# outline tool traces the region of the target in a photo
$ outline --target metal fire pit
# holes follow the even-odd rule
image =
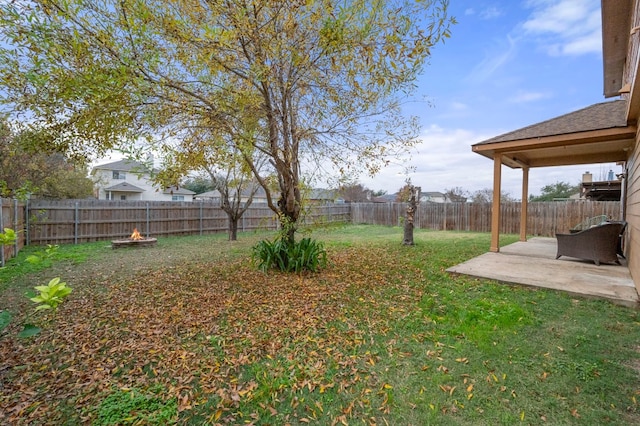
[[[115,249],[125,247],[144,247],[155,246],[157,242],[157,238],[148,238],[142,237],[135,227],[133,232],[129,238],[118,240],[112,240],[112,249]]]

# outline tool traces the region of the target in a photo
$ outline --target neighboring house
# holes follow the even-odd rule
[[[306,198],[310,203],[315,205],[334,204],[338,198],[337,191],[330,190],[326,189],[311,189],[307,195],[306,193]]]
[[[399,193],[394,193],[396,194],[385,194],[380,196],[374,197],[371,198],[371,202],[376,203],[391,203],[396,202],[397,197]]]
[[[203,193],[197,194],[193,197],[194,201],[201,201],[217,203],[219,204],[221,201],[221,195],[219,191],[217,190],[211,190],[213,191],[208,191]]]
[[[214,190],[203,193],[194,195],[194,200],[197,201],[221,202],[221,194],[218,190]],[[252,204],[267,204],[267,200],[266,193],[262,187],[258,187],[254,195],[253,194]],[[241,192],[241,201],[242,203],[246,202],[251,194],[251,189],[246,189]],[[231,193],[234,191],[230,191],[230,195]]]
[[[587,172],[583,174],[580,196],[582,198],[589,199],[595,201],[620,201],[622,192],[622,180],[617,178],[611,170],[610,170],[606,181],[594,181],[591,173]]]
[[[306,201],[312,204],[330,204],[336,202],[336,193],[337,192],[325,189],[312,189],[307,195]],[[194,195],[194,200],[198,201],[221,202],[221,195],[218,190],[214,190],[203,193]],[[252,203],[257,204],[267,204],[267,200],[266,193],[262,187],[259,187],[254,195]],[[242,191],[241,202],[246,202],[250,194],[250,190],[249,189]],[[276,203],[278,199],[274,199],[274,203]],[[275,197],[276,193],[271,195]]]
[[[420,198],[420,202],[439,203],[443,203],[451,201],[446,198],[445,194],[438,192],[422,192]]]
[[[96,197],[101,200],[136,201],[183,201],[192,202],[194,192],[177,186],[165,188],[161,188],[152,182],[148,171],[142,163],[129,160],[121,160],[96,166],[91,171],[95,185]]]
[[[618,176],[621,187],[622,218],[628,222],[624,247],[629,269],[637,290],[640,291],[640,135],[637,124],[640,117],[640,0],[603,0],[601,4],[604,76],[604,94],[606,98],[618,97],[622,99],[598,104],[472,145],[472,150],[493,160],[494,185],[492,194],[500,194],[502,165],[522,169],[522,212],[520,228],[520,239],[526,242],[527,218],[528,176],[530,168],[569,165],[619,162],[623,167],[623,172]],[[499,252],[500,196],[493,199],[491,251]],[[597,88],[585,88],[585,90],[600,90]]]

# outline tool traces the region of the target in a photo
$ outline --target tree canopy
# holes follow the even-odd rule
[[[580,192],[580,185],[572,185],[567,182],[561,181],[554,184],[545,185],[541,190],[541,194],[537,196],[531,195],[528,200],[535,202],[540,201],[552,201],[555,199],[563,199],[568,198],[573,195]]]
[[[93,183],[87,176],[86,167],[75,165],[59,152],[44,152],[33,146],[38,135],[28,131],[17,133],[11,130],[8,124],[0,120],[0,197],[13,197],[22,198],[26,196],[58,199],[71,198],[85,198],[93,195]]]
[[[465,203],[470,194],[469,192],[460,187],[455,187],[446,189],[444,194],[446,199],[452,202],[457,203]]]
[[[7,114],[47,131],[43,140],[75,157],[98,155],[108,150],[146,140],[174,153],[176,174],[195,163],[207,161],[199,156],[202,146],[232,143],[267,194],[268,204],[282,219],[295,224],[301,212],[302,163],[323,162],[346,174],[362,169],[374,174],[392,158],[414,146],[418,132],[415,118],[401,116],[400,102],[413,91],[416,77],[423,69],[433,46],[448,36],[453,19],[447,14],[448,0],[355,0],[348,2],[329,0],[224,0],[220,1],[110,0],[99,2],[80,0],[27,0],[0,3],[0,99]],[[278,187],[273,197],[266,178],[254,162],[258,152],[267,157]]]
[[[475,203],[491,203],[493,199],[493,190],[490,188],[483,188],[485,189],[478,190],[471,194],[471,201]],[[501,191],[500,198],[501,202],[511,202],[515,201],[515,198],[511,196],[511,194],[505,191]]]

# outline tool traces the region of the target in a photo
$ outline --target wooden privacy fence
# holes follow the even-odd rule
[[[581,201],[569,201],[565,202],[543,202],[529,203],[528,208],[527,235],[554,237],[556,232],[565,232],[588,217],[603,215],[616,220],[620,218],[620,203],[612,201],[601,202]],[[492,204],[488,203],[423,203],[418,207],[415,217],[415,227],[424,229],[490,232]],[[373,204],[369,203],[351,204],[351,213],[352,223],[357,223],[397,226],[402,226],[407,205],[401,203]],[[501,216],[500,233],[519,234],[521,206],[520,202],[501,204]]]
[[[226,213],[216,204],[204,202],[145,202],[90,200],[33,200],[22,204],[11,199],[0,199],[2,207],[0,217],[0,228],[11,228],[18,232],[18,241],[13,245],[1,248],[0,260],[2,264],[17,253],[24,244],[52,244],[75,243],[121,238],[129,236],[135,227],[143,236],[199,235],[226,232],[228,228]],[[557,232],[565,232],[588,217],[603,215],[613,219],[620,219],[620,202],[575,202],[551,202],[529,203],[527,235],[552,236]],[[429,203],[419,205],[415,218],[415,227],[427,229],[491,232],[491,203]],[[355,203],[311,206],[305,217],[306,224],[329,223],[333,222],[395,226],[402,226],[406,208],[404,203]],[[263,205],[252,205],[239,221],[239,230],[276,229],[279,223],[271,210]],[[501,233],[519,234],[521,202],[501,204]]]
[[[198,235],[225,232],[229,229],[227,215],[216,203],[200,202],[144,202],[93,200],[40,200],[27,203],[29,233],[27,244],[53,244],[86,242],[129,237],[135,228],[144,236],[158,237],[180,235]],[[252,205],[238,222],[238,231],[245,231],[263,229],[277,229],[279,222],[273,212],[265,205]],[[331,205],[329,206],[312,206],[305,219],[306,223],[350,222],[350,210],[348,205]]]

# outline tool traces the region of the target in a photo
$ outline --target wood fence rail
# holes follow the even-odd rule
[[[199,235],[226,232],[228,227],[226,214],[216,204],[204,202],[144,202],[93,200],[34,200],[23,203],[8,199],[0,199],[0,229],[11,228],[18,232],[19,239],[14,245],[1,248],[0,266],[19,251],[23,245],[78,243],[128,237],[136,227],[143,236]],[[552,236],[557,232],[567,232],[569,228],[589,217],[603,215],[617,220],[620,216],[620,202],[544,202],[528,204],[528,235]],[[415,227],[427,229],[490,232],[492,204],[474,203],[429,203],[419,205],[415,218]],[[311,206],[305,217],[306,224],[329,223],[333,222],[395,226],[402,225],[406,206],[402,203],[375,204],[371,203],[355,203]],[[265,205],[252,205],[239,222],[239,230],[277,229],[278,221],[273,212]],[[501,207],[501,233],[519,233],[521,203],[503,203]]]
[[[565,202],[537,202],[528,204],[527,235],[552,237],[558,232],[567,232],[572,227],[589,217],[604,215],[612,219],[620,219],[620,203],[613,201],[598,202],[584,201],[569,201]],[[491,232],[492,203],[423,203],[417,208],[414,225],[418,228],[428,229],[485,232]],[[403,222],[405,213],[405,205],[401,203],[374,204],[368,203],[351,204],[351,213],[352,223],[400,226]],[[520,201],[501,204],[501,214],[500,233],[519,234],[521,205]]]

